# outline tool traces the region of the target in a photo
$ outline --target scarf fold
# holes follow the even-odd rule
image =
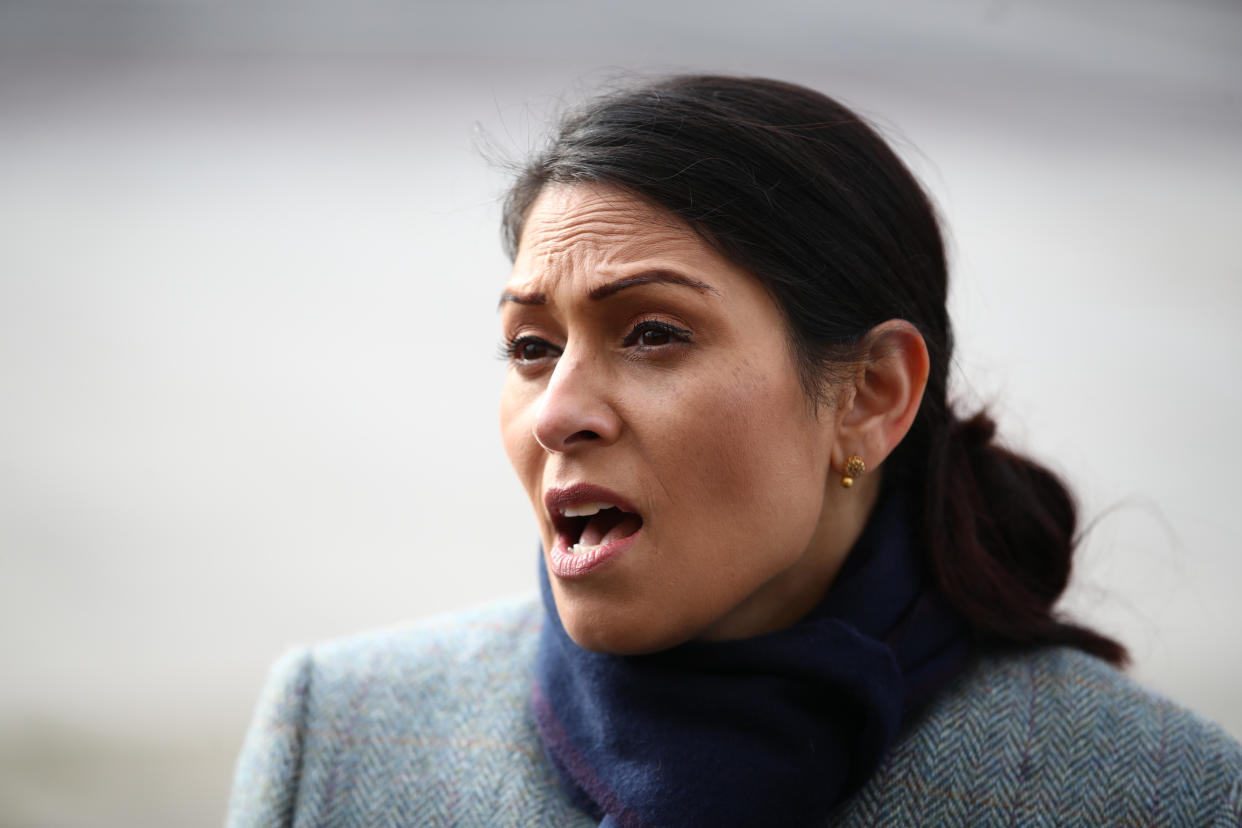
[[[685,826],[808,825],[822,823],[833,806],[858,789],[877,767],[904,722],[963,668],[969,650],[966,626],[931,586],[917,558],[907,512],[900,497],[883,498],[823,601],[795,626],[746,640],[688,643],[651,655],[622,656],[594,653],[572,643],[559,619],[541,554],[540,572],[545,618],[539,641],[532,701],[538,731],[561,782],[577,805],[607,826]]]

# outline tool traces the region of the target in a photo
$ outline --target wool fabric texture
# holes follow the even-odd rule
[[[396,826],[518,828],[591,828],[600,822],[571,803],[542,748],[529,703],[543,609],[535,595],[518,600],[293,649],[273,665],[239,756],[227,820],[230,828]],[[1098,659],[1073,649],[1045,647],[999,653],[977,652],[959,676],[909,721],[876,772],[860,791],[833,810],[823,828],[872,828],[876,826],[1067,826],[1130,825],[1242,827],[1242,747],[1218,727],[1143,688]]]
[[[591,652],[575,645],[559,620],[541,554],[540,573],[545,614],[536,663],[532,707],[541,738],[571,799],[608,826],[767,825],[819,825],[832,807],[865,783],[897,735],[904,717],[917,709],[958,673],[966,661],[969,634],[958,616],[940,600],[919,565],[903,498],[892,496],[882,500],[824,600],[808,616],[790,628],[743,640],[688,643],[651,655],[621,656]]]

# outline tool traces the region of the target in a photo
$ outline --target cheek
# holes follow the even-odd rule
[[[807,533],[817,520],[822,496],[827,454],[820,428],[809,413],[798,380],[742,365],[717,382],[705,383],[694,392],[683,395],[676,405],[693,413],[677,429],[666,429],[677,436],[666,447],[677,460],[666,468],[681,478],[676,489],[687,496],[681,501],[700,514],[728,518],[718,524],[720,528],[781,529]]]

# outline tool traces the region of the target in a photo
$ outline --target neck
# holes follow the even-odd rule
[[[879,497],[882,477],[878,471],[860,480],[852,489],[830,486],[826,487],[822,509],[815,530],[803,552],[791,565],[763,584],[734,609],[728,617],[703,630],[697,639],[708,641],[734,640],[768,633],[791,627],[822,601],[868,523]]]

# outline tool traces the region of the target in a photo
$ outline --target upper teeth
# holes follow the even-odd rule
[[[612,504],[605,502],[592,502],[575,505],[566,505],[561,508],[561,512],[564,516],[569,517],[589,516],[596,514],[604,509],[615,508]]]

